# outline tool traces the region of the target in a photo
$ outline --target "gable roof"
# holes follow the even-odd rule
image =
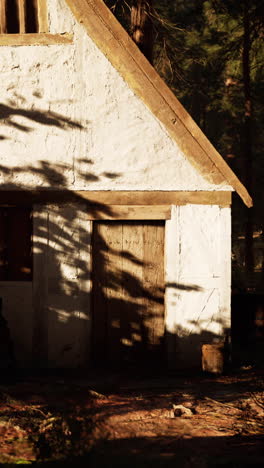
[[[241,182],[194,121],[133,41],[102,0],[65,0],[76,18],[85,28],[89,36],[117,70],[129,86],[151,111],[164,125],[170,135],[174,139],[190,162],[206,179],[215,184],[228,184],[237,192],[248,207],[253,205],[251,197]]]

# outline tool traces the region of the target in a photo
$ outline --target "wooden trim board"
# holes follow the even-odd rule
[[[210,205],[231,206],[231,200],[232,192],[218,191],[192,191],[194,192],[186,191],[70,191],[64,190],[56,191],[52,190],[32,191],[25,191],[0,191],[0,205],[4,206],[13,205],[21,205],[37,203],[64,203],[73,202],[84,203],[88,205],[93,205],[97,210],[102,209],[106,206],[116,205],[125,206],[141,205],[145,206],[176,205],[196,204],[203,205]]]
[[[19,21],[19,33],[22,34],[26,33],[26,22],[25,9],[26,5],[25,4],[25,0],[18,0]]]
[[[76,18],[83,26],[87,33],[120,74],[134,92],[146,105],[165,127],[171,136],[177,143],[183,152],[193,165],[206,179],[215,184],[227,184],[234,188],[248,207],[252,206],[252,200],[246,189],[240,181],[180,103],[155,70],[141,52],[102,0],[66,0],[66,1]]]
[[[47,33],[49,29],[48,28],[48,19],[47,4],[47,0],[37,0],[38,10],[38,23],[39,33]]]
[[[92,220],[166,220],[171,219],[171,205],[151,205],[146,206],[140,205],[105,205],[104,209],[100,208],[96,205],[89,205],[87,208],[87,219]]]
[[[73,35],[65,33],[63,34],[34,33],[27,33],[25,34],[0,34],[0,46],[39,46],[48,45],[69,44],[73,44]]]
[[[7,30],[6,17],[6,0],[1,0],[0,3],[0,34],[5,34]]]
[[[74,193],[91,203],[95,202],[107,205],[174,205],[197,204],[216,205],[231,206],[231,192],[211,192],[199,191],[195,192],[167,191],[134,191],[115,191],[95,192],[79,191]]]

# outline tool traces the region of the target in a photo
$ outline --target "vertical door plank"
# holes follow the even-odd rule
[[[103,364],[105,358],[106,348],[106,335],[107,331],[106,316],[106,299],[103,291],[105,278],[104,277],[104,252],[107,247],[106,241],[100,225],[96,223],[93,223],[92,246],[92,298],[93,320],[93,355],[92,357],[94,361],[99,364]]]
[[[133,365],[139,356],[144,345],[144,331],[142,328],[142,312],[144,291],[143,276],[143,226],[141,222],[123,222],[122,252],[123,262],[123,288],[121,326],[122,359],[124,365]]]
[[[95,223],[93,231],[93,267],[92,271],[93,291],[93,322],[94,344],[93,348],[94,352],[94,361],[100,364],[106,364],[106,359],[109,363],[118,365],[120,358],[120,313],[119,309],[120,305],[122,292],[122,287],[121,283],[122,277],[121,273],[122,269],[122,257],[120,254],[122,247],[122,225],[119,223]]]
[[[7,33],[7,10],[6,6],[7,0],[1,0],[0,5],[0,34],[4,34]]]
[[[120,333],[122,309],[123,300],[122,283],[122,223],[111,223],[109,224],[103,224],[105,237],[108,248],[105,253],[105,269],[104,273],[105,279],[105,295],[107,302],[107,351],[107,359],[110,366],[119,366],[121,361],[121,338]]]
[[[150,351],[156,347],[158,348],[161,343],[164,336],[164,224],[156,222],[154,223],[145,223],[144,228],[144,262],[145,266],[144,271],[144,283],[146,290],[145,298],[144,300],[146,313],[145,318],[145,325],[148,331],[148,343]]]
[[[19,33],[22,34],[26,32],[26,9],[25,0],[17,0],[18,4],[19,20]]]

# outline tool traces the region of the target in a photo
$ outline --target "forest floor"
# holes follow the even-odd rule
[[[14,383],[0,385],[0,466],[14,466],[18,464],[59,465],[97,467],[198,467],[207,468],[224,466],[229,468],[252,467],[264,467],[264,372],[250,368],[221,377],[197,376],[162,376],[154,378],[131,378],[118,375],[91,376],[87,378],[43,377],[21,377]]]

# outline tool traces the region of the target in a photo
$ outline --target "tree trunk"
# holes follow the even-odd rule
[[[131,10],[131,33],[133,41],[136,43],[141,51],[149,61],[151,63],[153,63],[153,33],[152,10],[152,0],[133,0],[133,4]]]
[[[244,12],[243,23],[244,27],[243,50],[243,73],[244,95],[244,145],[245,177],[245,183],[248,190],[252,195],[253,185],[253,168],[252,139],[252,105],[251,88],[250,65],[250,57],[251,45],[250,28],[249,5],[249,0],[244,0]],[[247,209],[245,232],[245,265],[246,273],[251,273],[254,269],[253,233],[253,213],[252,209]]]

